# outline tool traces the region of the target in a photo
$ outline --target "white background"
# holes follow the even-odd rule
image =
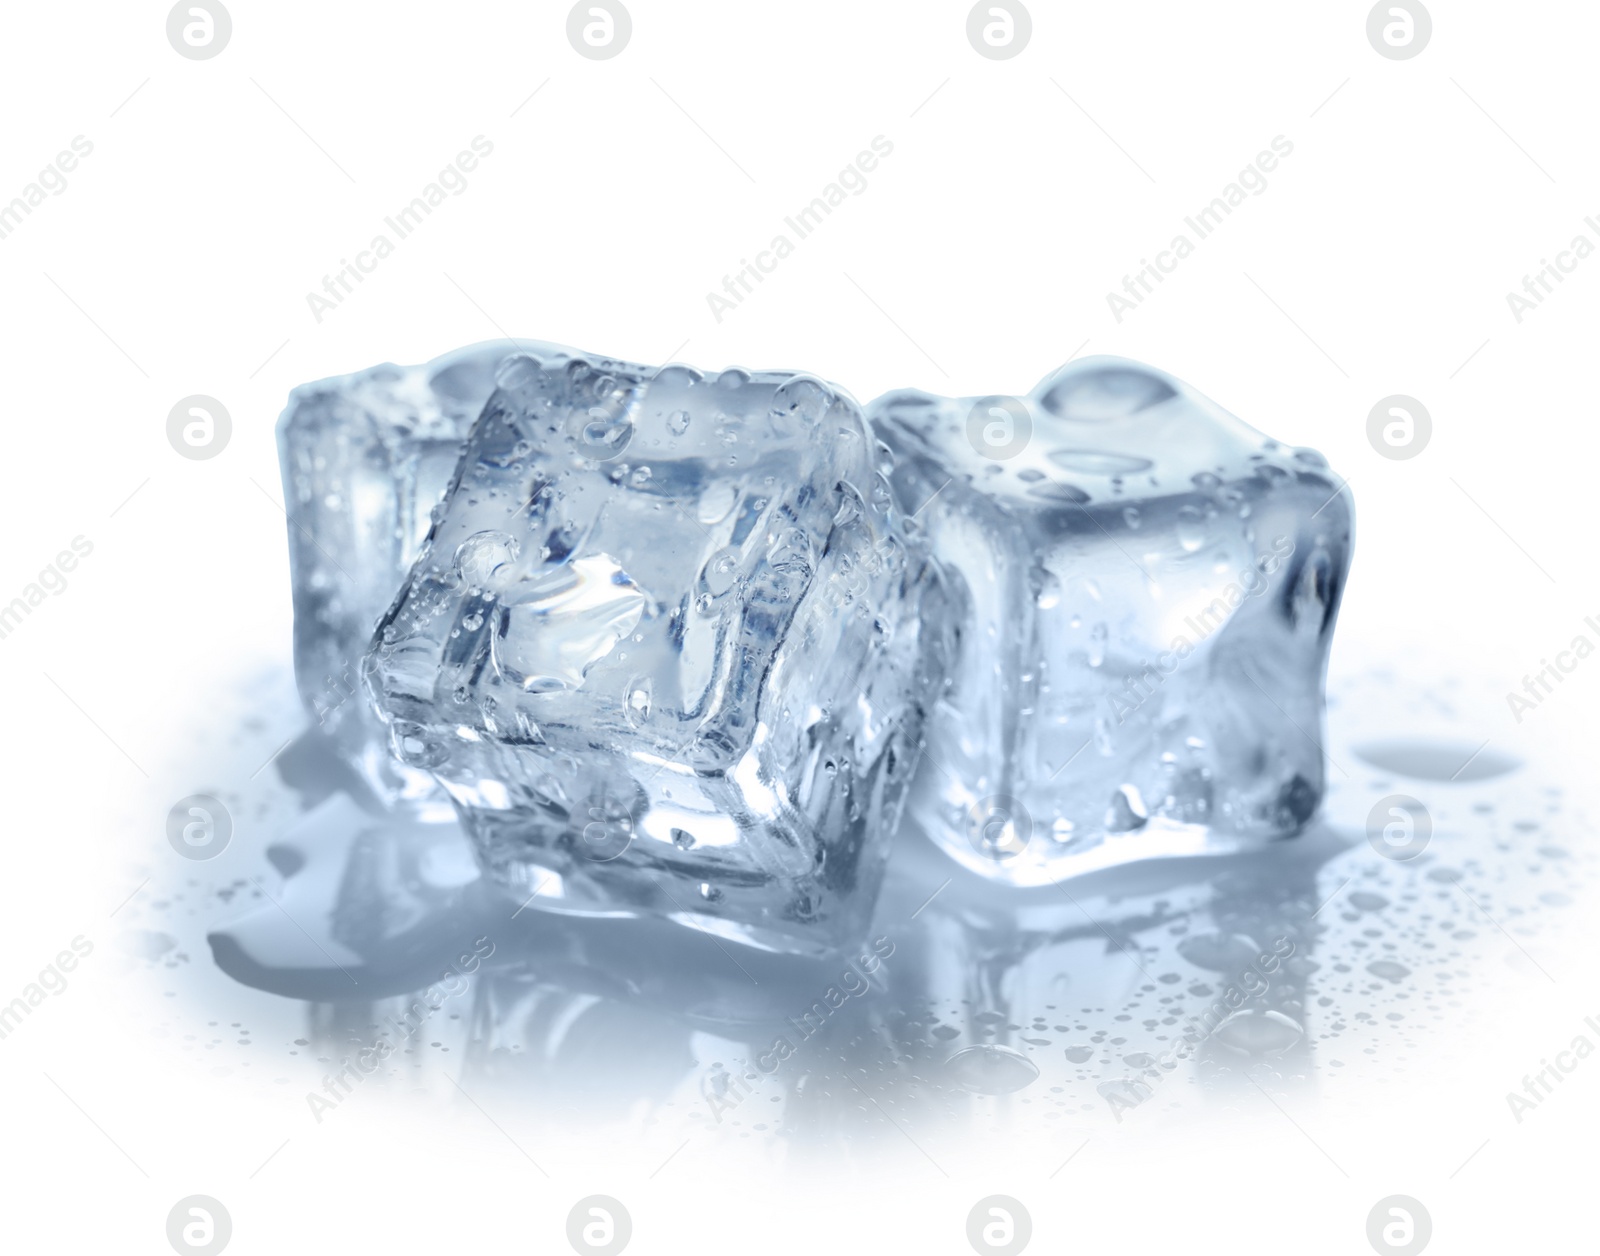
[[[291,619],[273,426],[291,386],[385,361],[412,362],[501,333],[562,342],[629,360],[808,369],[866,399],[907,384],[951,395],[1023,391],[1075,352],[1119,353],[1164,367],[1274,437],[1322,449],[1358,501],[1358,551],[1335,654],[1458,660],[1489,694],[1515,688],[1600,611],[1595,566],[1594,352],[1600,259],[1590,259],[1519,325],[1505,296],[1600,214],[1592,72],[1600,12],[1583,5],[1433,3],[1433,41],[1415,60],[1385,60],[1366,41],[1366,4],[1034,4],[1032,43],[1013,61],[984,60],[967,44],[965,3],[633,4],[633,42],[613,61],[581,59],[565,39],[566,4],[234,2],[231,44],[213,61],[184,60],[165,40],[166,7],[143,3],[9,6],[0,51],[0,203],[82,134],[94,151],[0,246],[0,339],[7,368],[0,603],[16,595],[77,535],[93,554],[0,646],[12,828],[0,900],[0,996],[8,998],[77,933],[110,940],[115,909],[159,845],[165,809],[195,787],[185,765],[242,678],[286,666]],[[961,1223],[978,1194],[1034,1189],[1035,1246],[1360,1251],[1370,1203],[1398,1190],[1429,1198],[1439,1252],[1534,1247],[1584,1218],[1600,1063],[1524,1128],[1496,1116],[1494,1158],[1476,1179],[1447,1177],[1478,1137],[1429,1140],[1463,1091],[1486,1113],[1600,1001],[1579,954],[1512,1016],[1495,1017],[1462,1077],[1414,1065],[1411,1086],[1326,1121],[1351,1176],[1335,1176],[1277,1113],[1223,1127],[1172,1128],[1052,1179],[897,1179],[781,1180],[709,1164],[669,1182],[626,1167],[639,1251],[965,1246]],[[555,1250],[567,1205],[604,1181],[546,1182],[465,1116],[425,1120],[373,1104],[311,1150],[249,1176],[279,1138],[250,1089],[169,1069],[104,960],[0,1047],[4,1230],[17,1249],[167,1251],[161,1224],[174,1199],[200,1190],[229,1200],[238,1252],[439,1248]],[[1268,183],[1120,324],[1105,298],[1279,134],[1295,145]],[[879,134],[894,153],[752,296],[718,323],[705,298]],[[495,145],[468,183],[320,323],[305,299],[477,135]],[[1522,726],[1494,704],[1469,738],[1524,756],[1594,744],[1598,662]],[[1434,419],[1431,445],[1410,462],[1382,459],[1365,438],[1368,410],[1395,392],[1420,398]],[[231,444],[211,461],[181,459],[166,441],[167,410],[194,392],[218,397],[233,416]]]

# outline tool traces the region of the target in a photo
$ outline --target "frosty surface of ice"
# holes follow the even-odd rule
[[[465,437],[492,390],[494,366],[519,346],[504,340],[468,347],[417,367],[384,366],[297,387],[278,424],[278,438],[288,526],[294,608],[294,653],[297,684],[306,708],[379,800],[406,808],[447,807],[430,778],[391,759],[385,733],[360,696],[359,663],[377,621],[393,600],[429,526],[429,513],[448,485]]]
[[[958,662],[928,725],[927,753],[910,808],[921,826],[958,861],[986,875],[1025,886],[1133,859],[1230,850],[1297,832],[1313,814],[1325,790],[1321,736],[1325,664],[1352,545],[1352,499],[1319,454],[1271,441],[1165,373],[1103,356],[1070,363],[1023,397],[943,398],[911,390],[890,393],[868,407],[872,423],[896,456],[892,480],[898,504],[948,570],[960,628]]]
[[[801,374],[731,370],[709,378],[681,365],[655,370],[561,350],[507,358],[422,551],[379,629],[364,667],[375,705],[390,726],[394,751],[411,768],[432,772],[451,794],[487,872],[537,908],[591,914],[666,916],[774,950],[824,950],[856,941],[866,927],[919,745],[925,695],[937,691],[941,588],[902,542],[873,439],[856,404],[830,386]]]

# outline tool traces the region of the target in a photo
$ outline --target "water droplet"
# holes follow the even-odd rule
[[[512,574],[511,568],[521,548],[516,539],[505,532],[488,530],[478,532],[470,536],[457,547],[454,557],[455,566],[463,581],[471,587],[490,589],[504,588]]]
[[[1141,369],[1126,367],[1083,368],[1069,365],[1060,373],[1066,376],[1047,391],[1039,403],[1043,408],[1064,419],[1088,422],[1103,422],[1128,417],[1177,395],[1174,388],[1159,377]]]
[[[996,1044],[986,1044],[962,1049],[949,1058],[945,1068],[953,1081],[964,1089],[977,1094],[1003,1094],[1023,1089],[1038,1078],[1040,1070],[1028,1058],[1013,1049]]]
[[[1133,474],[1150,469],[1154,465],[1151,460],[1140,457],[1109,452],[1079,449],[1052,450],[1048,455],[1050,459],[1066,469],[1092,474],[1111,476]]]
[[[775,390],[770,408],[772,416],[781,429],[791,420],[797,420],[808,426],[816,425],[834,402],[833,393],[817,379],[803,375],[796,375]]]
[[[1388,981],[1397,983],[1410,975],[1412,970],[1394,960],[1376,960],[1366,965],[1366,970],[1373,975]]]
[[[1075,1045],[1065,1048],[1065,1055],[1068,1061],[1075,1064],[1087,1063],[1094,1055],[1094,1048],[1086,1045]]]
[[[632,435],[633,425],[628,415],[603,407],[594,407],[587,412],[587,420],[581,428],[581,444],[585,447],[583,451],[593,457],[608,458],[623,451]]]
[[[1254,1056],[1271,1056],[1281,1054],[1299,1042],[1304,1036],[1303,1026],[1277,1010],[1242,1009],[1233,1013],[1217,1025],[1213,1036],[1225,1046],[1242,1053]]]
[[[1176,532],[1180,544],[1185,551],[1191,553],[1197,552],[1206,543],[1208,531],[1206,517],[1202,511],[1190,504],[1180,508],[1177,515]]]
[[[1182,939],[1177,946],[1178,953],[1194,966],[1211,971],[1233,973],[1253,965],[1261,949],[1252,938],[1241,934],[1225,935],[1215,932],[1196,934]]]
[[[1049,501],[1061,502],[1081,505],[1089,503],[1091,498],[1088,493],[1074,485],[1052,481],[1033,483],[1027,490],[1028,495]]]
[[[680,828],[671,828],[671,840],[676,848],[687,851],[695,846],[696,840],[692,834]]]
[[[671,413],[667,420],[667,425],[670,432],[675,435],[681,436],[685,434],[690,426],[691,418],[689,411],[681,409]]]
[[[681,364],[671,364],[658,371],[652,382],[652,388],[687,390],[704,381],[704,375],[695,368]]]
[[[732,548],[724,548],[713,553],[706,561],[699,575],[701,587],[714,598],[720,598],[731,590],[738,581],[740,557],[739,551]]]
[[[626,687],[624,703],[624,715],[631,727],[637,728],[647,721],[651,713],[652,701],[652,681],[647,677],[634,677]]]

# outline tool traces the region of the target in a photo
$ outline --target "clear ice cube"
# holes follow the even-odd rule
[[[487,872],[534,907],[582,914],[663,916],[771,950],[824,952],[857,941],[865,931],[919,748],[925,698],[943,677],[940,586],[899,534],[878,448],[856,404],[832,386],[802,374],[729,370],[709,378],[681,365],[654,370],[565,350],[508,358],[406,585],[380,625],[365,664],[367,682],[402,762],[433,774],[450,793]]]
[[[294,655],[297,686],[308,712],[379,802],[415,812],[450,811],[430,776],[392,759],[386,733],[360,692],[359,664],[377,622],[395,596],[430,524],[430,513],[450,481],[466,435],[493,389],[494,366],[520,346],[505,340],[471,346],[417,367],[384,366],[304,385],[293,391],[277,429],[286,506],[294,609]]]
[[[1319,454],[1268,439],[1172,377],[1129,361],[1099,357],[1070,363],[1023,397],[944,398],[912,390],[892,392],[869,406],[869,418],[896,457],[891,479],[898,504],[946,569],[959,624],[956,664],[927,725],[926,756],[909,806],[920,827],[964,866],[1015,885],[1034,885],[1136,859],[1234,850],[1299,831],[1314,812],[1325,789],[1321,729],[1325,666],[1352,545],[1352,498]]]

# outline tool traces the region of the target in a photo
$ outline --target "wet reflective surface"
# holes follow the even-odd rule
[[[664,921],[561,916],[516,900],[480,877],[456,825],[398,822],[361,810],[309,739],[283,753],[255,848],[235,856],[246,875],[208,885],[203,867],[186,888],[145,904],[146,965],[184,968],[173,956],[213,963],[235,983],[266,993],[261,1022],[242,1029],[254,1060],[281,1040],[292,1085],[319,1120],[358,1089],[434,1084],[574,1128],[660,1126],[663,1135],[763,1139],[805,1154],[845,1146],[931,1154],[977,1130],[1080,1131],[1222,1102],[1258,1087],[1270,1093],[1335,1085],[1341,1077],[1387,1078],[1436,1035],[1456,1033],[1476,991],[1508,965],[1539,980],[1540,956],[1593,872],[1584,825],[1556,786],[1506,752],[1475,752],[1444,737],[1364,736],[1361,717],[1335,715],[1330,758],[1338,784],[1324,816],[1298,837],[1248,855],[1147,862],[1026,891],[1000,886],[962,870],[913,829],[901,833],[866,944],[827,961],[766,954]],[[1385,826],[1402,821],[1427,835],[1419,850],[1384,842]],[[1347,709],[1391,683],[1376,675],[1346,687]],[[180,981],[178,1022],[205,1014]],[[232,1045],[193,1034],[187,1048],[225,1055]],[[1390,811],[1397,795],[1421,809]]]

